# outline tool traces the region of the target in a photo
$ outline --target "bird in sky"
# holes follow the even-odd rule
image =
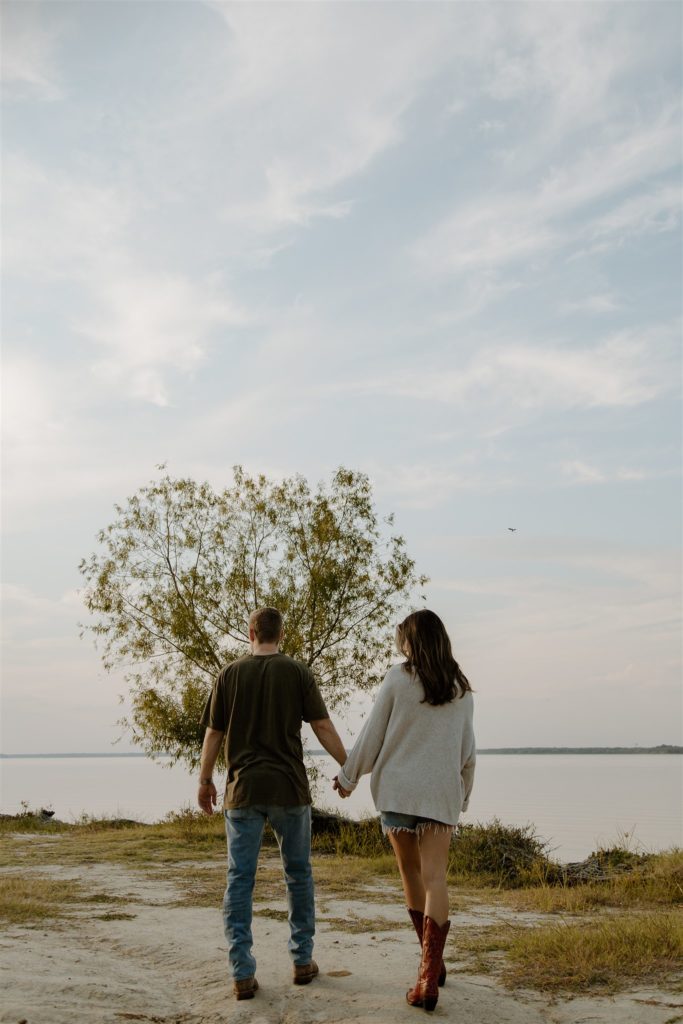
[[[508,527],[508,530],[511,532],[516,532],[518,528]]]

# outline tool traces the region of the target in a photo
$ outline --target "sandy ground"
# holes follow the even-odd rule
[[[106,908],[135,916],[121,920],[100,920],[103,908],[79,910],[72,917],[38,928],[11,926],[0,938],[2,977],[0,1021],[4,1024],[120,1024],[127,1021],[145,1024],[370,1024],[398,1024],[428,1019],[484,1024],[667,1024],[683,1020],[683,999],[661,991],[639,990],[609,998],[550,999],[531,993],[509,993],[490,976],[452,972],[433,1015],[407,1006],[403,995],[414,979],[418,956],[416,939],[411,928],[392,929],[393,922],[404,922],[405,911],[393,902],[322,900],[315,953],[322,975],[307,987],[293,987],[287,950],[287,923],[256,915],[254,931],[260,989],[254,1000],[237,1003],[231,995],[220,909],[175,906],[180,892],[171,881],[159,881],[115,866],[93,865],[77,870],[52,868],[55,877],[77,877],[89,888],[125,897],[125,902]],[[370,934],[339,932],[325,920],[355,915],[377,920],[377,930]],[[472,910],[453,916],[452,931],[455,936],[472,918]],[[478,923],[501,916],[499,908],[479,908]],[[259,904],[263,907],[284,907],[284,901]]]

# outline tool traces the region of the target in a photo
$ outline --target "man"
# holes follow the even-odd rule
[[[277,609],[266,607],[253,612],[248,623],[251,653],[233,662],[218,675],[201,720],[206,729],[202,752],[198,797],[199,807],[211,815],[218,795],[211,776],[224,736],[227,773],[224,809],[228,847],[228,876],[224,902],[224,922],[236,999],[252,999],[258,986],[255,975],[256,961],[252,954],[252,895],[264,823],[269,820],[279,844],[288,895],[290,935],[289,950],[294,966],[293,983],[308,984],[319,972],[312,955],[315,926],[314,889],[310,859],[311,799],[304,763],[300,732],[302,721],[309,721],[320,744],[343,766],[347,753],[330,718],[310,668],[279,652],[283,632],[282,616]]]

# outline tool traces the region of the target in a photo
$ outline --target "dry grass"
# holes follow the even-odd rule
[[[57,880],[35,875],[28,877],[11,874],[0,877],[0,919],[12,924],[29,924],[62,916],[71,909],[71,905],[82,899],[82,891],[78,882],[71,880]]]
[[[84,817],[76,823],[49,823],[25,829],[22,818],[12,819],[14,827],[6,820],[0,822],[0,867],[18,864],[37,865],[54,863],[57,855],[60,864],[69,865],[110,862],[133,867],[146,867],[161,863],[170,864],[188,860],[214,862],[225,855],[225,835],[222,816],[209,817],[191,812],[181,812],[153,825],[122,820]]]
[[[329,917],[321,919],[320,924],[324,924],[328,930],[339,931],[354,934],[365,934],[372,935],[390,931],[412,928],[410,921],[404,921],[398,922],[389,920],[385,918],[364,918],[351,914],[343,918]]]
[[[585,913],[601,907],[641,908],[670,907],[683,904],[683,850],[675,850],[651,856],[630,870],[615,874],[603,881],[590,881],[574,885],[541,883],[537,886],[512,891],[506,894],[506,901],[520,909],[536,910],[547,913]]]
[[[341,860],[333,856],[318,856],[312,857],[317,899],[334,898],[349,900],[364,900],[371,897],[374,902],[394,902],[400,898],[401,889],[393,855],[388,855],[385,862],[379,863],[368,859],[348,857]],[[218,863],[215,859],[210,863],[176,864],[170,873],[167,865],[162,869],[150,865],[146,868],[165,882],[171,881],[183,891],[177,905],[215,907],[221,904],[226,882],[224,851]],[[286,893],[282,867],[278,856],[265,849],[259,858],[254,895],[255,902],[267,902],[285,899]]]
[[[326,895],[350,899],[367,897],[370,890],[379,889],[379,896],[384,888],[396,894],[401,891],[400,883],[394,855],[389,852],[380,857],[372,859],[349,855],[341,858],[334,856],[314,856],[312,860],[317,888]]]
[[[502,975],[503,981],[511,988],[533,988],[543,991],[583,991],[596,987],[614,991],[633,983],[662,977],[681,969],[683,950],[683,922],[678,915],[670,912],[627,916],[615,915],[604,920],[568,924],[564,923],[526,929],[517,933],[507,948],[507,962]]]
[[[649,979],[672,975],[683,953],[683,925],[670,909],[683,899],[683,850],[651,856],[634,856],[618,850],[604,852],[606,880],[568,883],[557,866],[548,862],[532,829],[510,830],[496,824],[472,827],[454,841],[450,869],[453,896],[548,913],[582,914],[582,920],[559,924],[513,925],[505,922],[457,931],[445,953],[470,969],[497,973],[510,987],[579,991],[595,987],[612,990]],[[225,839],[221,815],[210,818],[184,811],[154,825],[86,818],[70,825],[40,823],[23,829],[23,820],[2,821],[1,859],[7,864],[24,864],[33,868],[113,863],[152,874],[178,887],[181,904],[219,908],[225,885]],[[395,903],[402,898],[396,863],[373,819],[356,829],[340,822],[313,844],[333,851],[314,854],[313,863],[319,906],[334,899]],[[103,920],[133,920],[125,905],[126,898],[84,891],[77,881],[51,879],[37,873],[22,877],[13,872],[0,876],[0,917],[13,924],[29,924],[55,918],[86,906]],[[256,911],[278,919],[286,915],[282,868],[277,851],[266,843],[258,866],[255,899],[273,905]],[[327,917],[326,926],[352,932],[375,932],[410,927],[408,920],[396,924],[350,915],[345,918]],[[594,920],[596,908],[614,908],[603,920]]]
[[[519,930],[517,927],[501,921],[491,925],[472,927],[455,931],[451,930],[444,952],[444,959],[452,964],[464,961],[465,966],[457,969],[462,971],[488,974],[500,968],[504,962],[503,955],[510,947]]]

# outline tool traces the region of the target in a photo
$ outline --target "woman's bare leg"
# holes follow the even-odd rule
[[[421,912],[425,912],[425,889],[422,876],[420,848],[417,834],[405,831],[389,831],[388,835],[396,857],[404,891],[407,907]]]
[[[428,827],[421,832],[419,843],[419,858],[421,865],[421,873],[425,896],[424,915],[432,918],[437,924],[442,925],[449,919],[449,906],[447,882],[446,878],[451,832],[440,828]]]

